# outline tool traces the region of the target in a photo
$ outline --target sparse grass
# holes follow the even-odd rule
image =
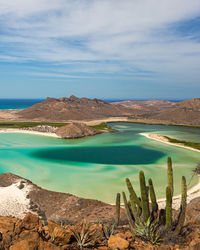
[[[77,242],[77,244],[80,250],[81,250],[89,246],[90,244],[91,246],[92,238],[95,235],[96,231],[97,230],[91,230],[91,225],[86,223],[87,222],[82,222],[81,225],[81,230],[79,231],[77,231],[71,228],[69,228],[71,231],[73,235]]]
[[[0,122],[0,128],[24,128],[33,127],[41,125],[47,125],[49,126],[60,127],[68,124],[66,123],[59,123],[43,122]]]
[[[183,145],[189,147],[200,150],[200,143],[192,142],[185,141],[183,140],[178,140],[167,136],[163,136],[171,143],[175,143]]]
[[[102,123],[95,125],[89,127],[91,127],[97,130],[104,130],[105,131],[106,130],[112,132],[116,132],[117,130],[116,129],[112,129],[111,126],[107,125],[107,123],[103,122]]]

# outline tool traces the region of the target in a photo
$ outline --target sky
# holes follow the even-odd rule
[[[186,99],[200,97],[200,0],[14,0],[0,0],[0,98],[37,98],[69,96],[73,94],[80,97],[111,99]]]

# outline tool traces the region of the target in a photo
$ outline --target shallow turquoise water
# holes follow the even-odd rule
[[[200,129],[157,125],[149,125],[125,123],[111,123],[112,127],[117,129],[121,132],[115,133],[106,133],[92,137],[75,140],[66,140],[36,135],[20,134],[14,133],[4,134],[0,134],[0,172],[11,172],[29,179],[38,185],[51,190],[71,193],[83,197],[99,199],[108,202],[114,202],[116,193],[126,189],[124,178],[129,177],[132,181],[137,192],[139,192],[138,179],[138,172],[143,169],[147,178],[152,177],[158,198],[165,195],[165,188],[167,184],[166,167],[167,156],[169,155],[173,158],[174,172],[175,194],[180,193],[180,186],[181,176],[185,175],[190,187],[198,181],[196,176],[191,181],[192,171],[200,161],[200,153],[189,150],[168,145],[148,139],[138,133],[149,132],[154,132],[175,137],[179,139],[185,139],[200,142]]]

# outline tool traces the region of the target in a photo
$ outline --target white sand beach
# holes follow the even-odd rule
[[[158,134],[146,133],[140,133],[140,135],[142,135],[150,139],[151,139],[167,144],[174,146],[175,146],[187,149],[198,152],[200,152],[200,150],[192,148],[193,147],[189,147],[179,143],[172,143],[167,140],[167,138],[166,138],[162,135]]]
[[[59,136],[54,133],[45,132],[41,132],[28,130],[19,129],[9,128],[2,128],[4,129],[0,129],[0,133],[15,133],[30,134],[35,135],[48,136],[57,138],[61,138]]]
[[[140,135],[142,135],[150,139],[151,139],[167,144],[174,146],[183,148],[191,150],[198,152],[200,152],[200,150],[189,147],[176,143],[172,143],[168,141],[165,137],[159,134],[144,133],[140,133]],[[198,184],[193,187],[189,190],[187,192],[187,203],[188,203],[193,199],[199,197],[200,197],[200,175],[199,178]],[[178,195],[173,197],[173,207],[174,209],[178,209],[180,206],[181,199],[181,195]],[[159,199],[158,202],[160,208],[164,208],[165,206],[165,198],[161,198],[163,199]]]

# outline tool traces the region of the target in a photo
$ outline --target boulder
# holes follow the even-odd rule
[[[111,250],[115,250],[117,249],[121,250],[128,249],[129,247],[129,242],[126,240],[116,235],[115,237],[115,235],[111,235],[108,241],[108,246]]]
[[[27,213],[23,219],[24,220],[22,220],[18,223],[17,223],[15,231],[16,233],[20,233],[23,230],[37,230],[37,228],[39,225],[39,217],[36,215],[29,212],[30,213]]]

